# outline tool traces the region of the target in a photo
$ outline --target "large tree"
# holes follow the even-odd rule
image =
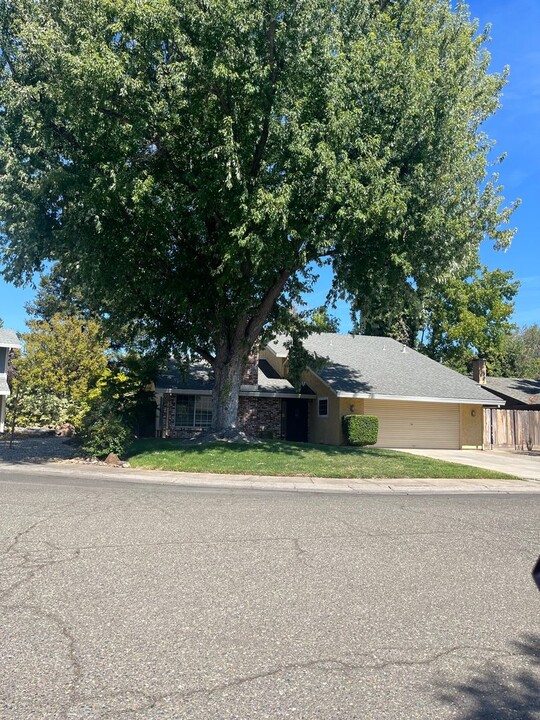
[[[497,178],[487,178],[487,159],[491,144],[479,128],[496,107],[505,76],[489,73],[484,33],[479,35],[463,2],[453,9],[448,0],[288,0],[77,0],[0,0],[0,47],[3,63],[0,87],[0,216],[5,243],[6,277],[21,283],[47,259],[59,263],[62,275],[79,287],[94,310],[114,323],[165,343],[187,346],[212,364],[215,375],[213,424],[217,429],[234,425],[244,360],[266,324],[286,317],[289,306],[310,283],[310,269],[322,262],[333,263],[336,294],[347,295],[360,310],[374,294],[393,297],[404,288],[426,286],[475,253],[485,235],[501,246],[509,242],[512,232],[502,229],[512,209],[502,207]]]

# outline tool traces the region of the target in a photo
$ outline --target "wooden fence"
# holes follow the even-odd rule
[[[484,448],[493,449],[498,447],[520,449],[526,450],[532,447],[540,448],[540,410],[517,410],[484,408]]]

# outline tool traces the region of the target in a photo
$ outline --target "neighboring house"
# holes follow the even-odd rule
[[[252,354],[244,374],[240,395],[237,426],[249,435],[296,441],[308,441],[307,412],[303,412],[309,400],[314,399],[314,393],[305,385],[298,394],[291,384],[276,372],[267,361],[258,358],[257,354]],[[185,369],[179,368],[174,362],[170,362],[168,367],[156,378],[155,389],[158,410],[156,433],[158,437],[189,437],[201,431],[210,428],[212,420],[212,401],[213,377],[210,365],[202,362],[192,365]]]
[[[238,426],[251,435],[266,435],[285,439],[335,445],[343,444],[342,417],[347,414],[376,415],[379,419],[379,439],[376,447],[413,448],[483,448],[483,406],[504,406],[504,400],[494,397],[470,379],[389,338],[322,333],[311,336],[303,342],[308,351],[324,360],[323,369],[305,371],[301,393],[297,394],[287,379],[287,338],[279,337],[250,359],[240,394]],[[157,379],[156,388],[159,410],[157,434],[166,437],[181,437],[210,426],[212,379],[210,367],[204,364],[191,367],[185,376],[173,365]]]
[[[344,443],[341,419],[346,414],[376,415],[379,419],[378,447],[401,448],[483,448],[483,407],[504,405],[504,401],[488,393],[472,380],[389,338],[344,334],[322,333],[310,336],[303,344],[311,353],[327,360],[326,365],[316,372],[308,371],[303,379],[318,396],[309,409],[309,441],[336,445]],[[278,338],[269,344],[261,355],[279,372],[285,372],[287,357],[285,338]]]
[[[486,375],[485,366],[478,364],[484,361],[475,361],[475,365],[473,368],[473,378],[483,386],[487,390],[499,398],[506,401],[505,409],[526,410],[540,410],[540,379],[516,378],[490,377]]]
[[[505,407],[501,410],[492,410],[484,413],[485,428],[484,433],[484,444],[486,448],[509,447],[520,449],[536,447],[540,446],[540,379],[516,378],[488,377],[486,371],[486,363],[484,359],[478,359],[473,362],[473,378],[496,398],[505,401]]]
[[[7,398],[10,394],[10,390],[8,385],[7,378],[9,355],[11,349],[21,347],[17,334],[12,330],[4,328],[0,328],[0,433],[4,432],[6,405]]]

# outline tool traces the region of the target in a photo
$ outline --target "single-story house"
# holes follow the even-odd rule
[[[307,403],[316,396],[309,387],[303,386],[299,392],[265,360],[259,358],[257,354],[251,354],[245,371],[240,393],[237,426],[249,435],[294,441],[308,441]],[[155,388],[157,407],[156,436],[161,437],[183,438],[192,436],[198,432],[210,428],[212,419],[212,400],[213,378],[211,366],[203,361],[183,368],[171,361],[156,379]]]
[[[347,414],[376,415],[379,419],[378,447],[403,448],[483,448],[483,408],[504,406],[504,400],[489,393],[472,380],[389,338],[344,334],[322,333],[312,335],[304,341],[305,347],[322,361],[322,366],[305,372],[301,392],[297,393],[287,380],[288,346],[286,336],[278,337],[250,359],[240,396],[238,426],[249,434],[261,434],[285,439],[335,445],[343,444],[342,417]],[[176,437],[210,426],[212,379],[209,365],[201,364],[193,367],[183,376],[173,364],[157,379],[156,388],[158,410],[157,432],[159,436]]]
[[[316,394],[316,401],[311,403],[309,411],[309,441],[338,445],[344,442],[341,419],[345,414],[362,414],[378,416],[379,422],[379,433],[376,447],[401,448],[483,448],[483,406],[503,406],[505,401],[492,395],[472,380],[389,338],[344,334],[322,333],[311,335],[304,343],[306,350],[327,361],[321,369],[307,371],[304,380]],[[280,373],[286,372],[287,353],[286,338],[280,336],[266,347],[261,355]]]
[[[21,347],[17,334],[12,330],[5,328],[0,328],[0,433],[4,433],[6,406],[7,397],[11,394],[7,380],[9,356],[10,350]]]

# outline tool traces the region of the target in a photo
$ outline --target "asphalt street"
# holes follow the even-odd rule
[[[540,551],[540,498],[538,494],[480,495],[320,494],[208,489],[123,483],[99,479],[0,472],[0,717],[7,720],[84,719],[303,720],[384,720],[388,719],[529,720],[540,718],[540,595],[529,574]]]

